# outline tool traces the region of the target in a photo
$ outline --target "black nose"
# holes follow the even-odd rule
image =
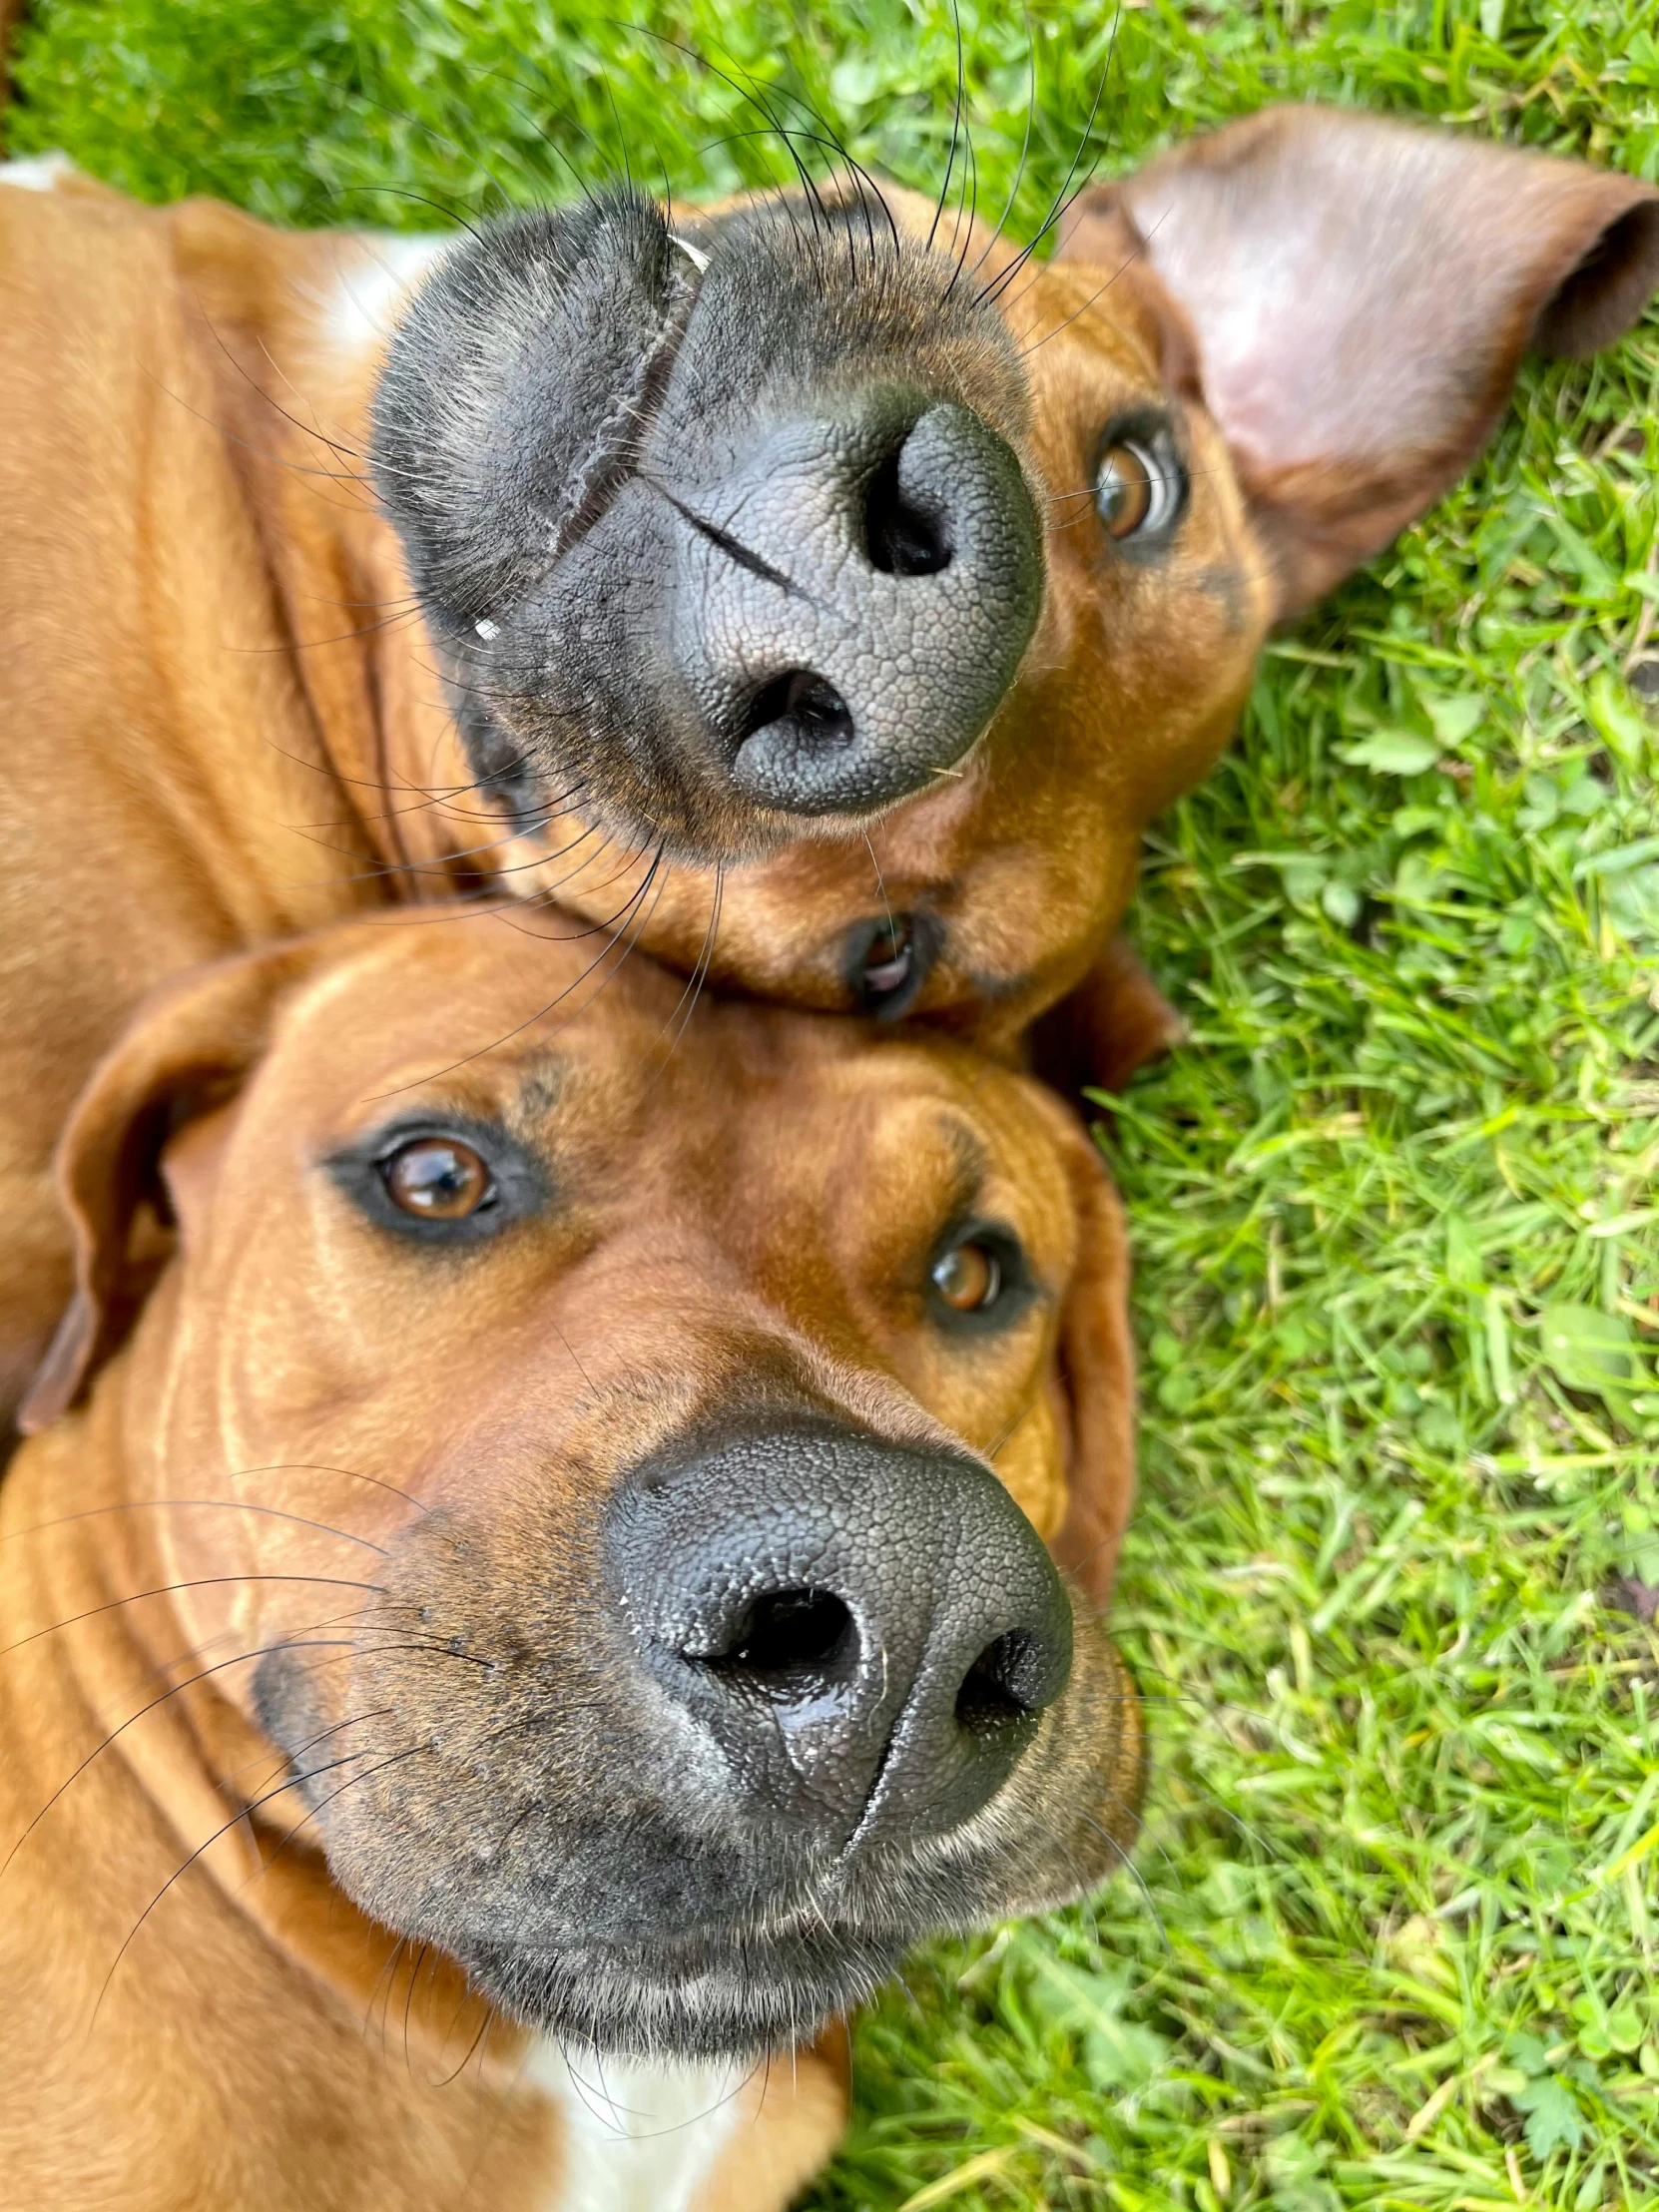
[[[886,388],[850,396],[839,410],[776,426],[717,481],[673,498],[683,526],[671,628],[674,657],[743,794],[768,807],[805,816],[866,812],[917,791],[970,750],[1004,696],[1033,630],[1041,592],[1040,536],[1033,503],[1012,448],[971,409]]]
[[[754,1433],[637,1474],[612,1504],[608,1535],[610,1569],[646,1671],[671,1701],[670,1714],[712,1737],[723,1757],[732,1818],[784,1819],[816,1843],[838,1847],[853,1835],[910,1838],[949,1831],[984,1806],[1005,1779],[1070,1674],[1071,1607],[1040,1539],[992,1473],[961,1454],[896,1448],[851,1430],[816,1424]]]

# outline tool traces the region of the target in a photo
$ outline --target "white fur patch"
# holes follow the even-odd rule
[[[326,342],[353,356],[379,343],[389,330],[404,299],[451,242],[439,236],[400,237],[387,235],[361,240],[361,256],[353,256],[319,302],[318,330]]]
[[[746,2070],[737,2064],[648,2063],[584,2056],[572,2063],[558,2045],[543,2039],[534,2046],[523,2075],[556,2101],[561,2117],[560,2182],[540,2212],[688,2212],[736,2126]]]
[[[53,191],[74,169],[74,164],[66,154],[60,151],[53,151],[34,157],[0,162],[0,184],[21,190],[43,193]]]

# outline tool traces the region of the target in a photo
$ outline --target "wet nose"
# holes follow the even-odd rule
[[[671,628],[674,659],[742,794],[767,807],[804,816],[867,812],[918,791],[970,751],[1007,691],[1035,625],[1041,591],[1041,530],[1019,463],[1007,442],[970,408],[895,390],[864,391],[837,409],[773,428],[719,480],[673,500],[682,525]]]
[[[679,1722],[712,1739],[721,1756],[732,1816],[778,1823],[822,1848],[873,1836],[902,1840],[950,1831],[983,1807],[1007,1778],[1070,1674],[1071,1607],[1041,1540],[992,1473],[963,1454],[899,1448],[852,1430],[827,1425],[766,1430],[636,1474],[612,1503],[607,1534],[612,1586],[630,1621],[641,1663]]]

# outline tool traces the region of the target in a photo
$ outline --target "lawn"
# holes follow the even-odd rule
[[[1143,1492],[1117,1619],[1151,1704],[1157,1771],[1138,1869],[1084,1910],[930,1951],[856,2029],[857,2119],[815,2212],[1063,2207],[1618,2207],[1659,2202],[1659,1638],[1638,1616],[1659,1576],[1659,732],[1643,701],[1659,692],[1659,320],[1610,357],[1528,375],[1491,453],[1426,522],[1270,652],[1239,742],[1215,777],[1154,830],[1134,932],[1192,1023],[1192,1042],[1119,1101],[1102,1140],[1133,1210],[1145,1385]],[[648,9],[652,34],[619,27],[603,0],[44,1],[22,46],[13,150],[64,147],[93,172],[154,199],[207,189],[283,220],[411,225],[620,171],[678,192],[766,180],[782,159],[748,80],[830,117],[863,163],[936,186],[950,134],[957,52],[947,9],[882,0]],[[981,205],[1001,206],[1036,98],[1014,228],[1037,226],[1100,97],[1086,157],[1108,175],[1171,137],[1283,96],[1319,95],[1659,174],[1659,5],[1431,0],[1412,6],[964,4],[965,96]]]

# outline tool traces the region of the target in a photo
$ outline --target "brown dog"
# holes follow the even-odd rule
[[[974,1925],[1080,1893],[1113,1868],[1134,1831],[1141,1739],[1131,1687],[1080,1591],[1076,1618],[1039,1531],[1102,1593],[1130,1489],[1123,1241],[1115,1202],[1091,1147],[1045,1090],[946,1040],[880,1038],[853,1021],[718,1002],[684,1033],[684,983],[640,958],[585,986],[586,947],[481,909],[462,926],[362,920],[171,984],[96,1072],[61,1153],[81,1287],[0,1497],[0,2162],[7,2206],[511,2212],[768,2212],[829,2152],[844,2107],[836,2068],[807,2050],[760,2067],[753,2054],[808,2042],[929,1927]],[[526,981],[558,1014],[522,1027]]]
[[[1302,107],[1239,123],[1074,208],[1061,258],[1043,268],[977,230],[947,241],[910,199],[746,203],[669,230],[661,211],[628,196],[484,229],[461,244],[284,235],[211,203],[147,211],[41,163],[14,165],[0,194],[0,370],[15,431],[0,447],[0,686],[7,746],[6,956],[0,993],[0,1401],[23,1386],[69,1290],[47,1159],[71,1097],[144,990],[179,967],[413,889],[557,890],[596,924],[737,988],[821,1006],[923,1015],[1003,1050],[1099,958],[1128,897],[1143,824],[1212,761],[1234,721],[1264,635],[1420,510],[1481,444],[1524,346],[1576,353],[1609,339],[1637,313],[1659,267],[1659,200],[1647,185],[1450,136]],[[1131,965],[1109,959],[1067,1009],[1074,1063],[1112,1082],[1163,1032],[1165,1011]]]

